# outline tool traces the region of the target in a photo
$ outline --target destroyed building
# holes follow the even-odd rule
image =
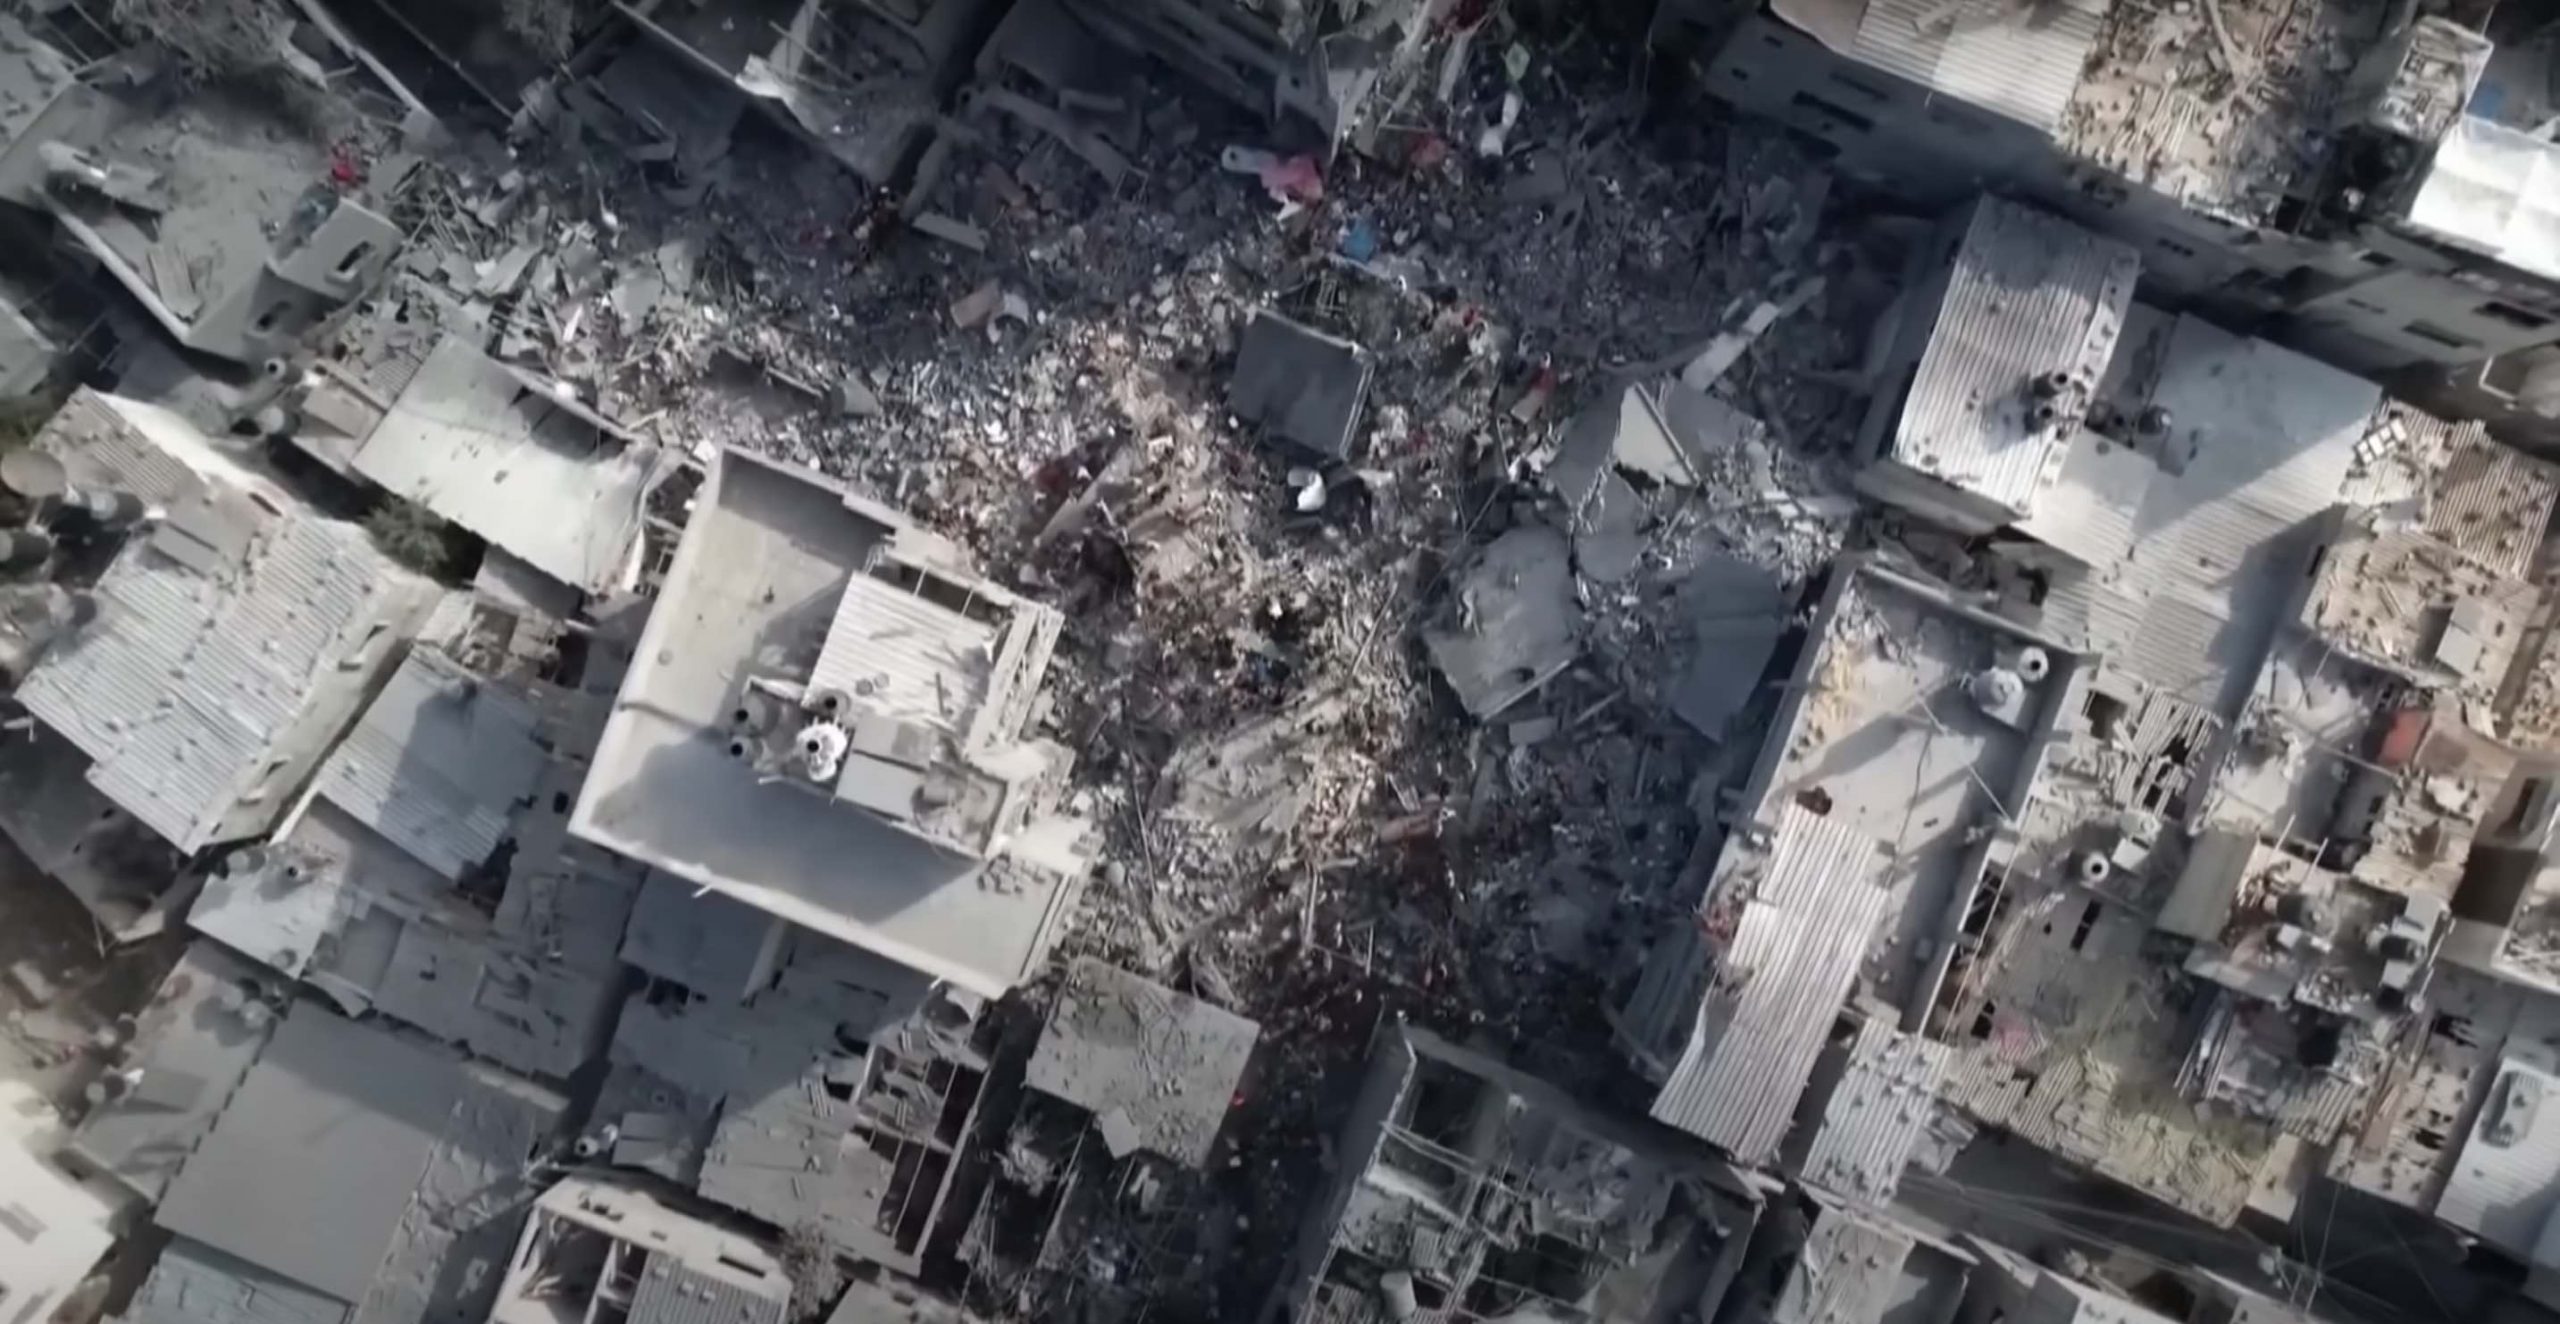
[[[792,1284],[780,1260],[757,1240],[674,1209],[636,1185],[598,1177],[569,1177],[542,1194],[525,1226],[489,1315],[490,1324],[547,1324],[619,1315],[638,1324],[661,1324],[678,1318],[713,1318],[728,1324],[783,1324],[791,1303]]]
[[[1224,1230],[1208,1224],[1202,1180],[1214,1167],[1229,1109],[1243,1093],[1259,1030],[1252,1021],[1087,957],[1076,961],[1024,1064],[1021,1102],[996,1146],[1001,1154],[960,1246],[980,1291],[1002,1283],[1016,1308],[1057,1318],[1123,1319],[1168,1302],[1184,1281],[1199,1283]]]
[[[987,997],[1001,994],[1036,968],[1073,912],[1082,874],[1079,822],[1052,810],[1068,752],[1033,733],[1060,620],[1053,610],[1020,598],[970,571],[956,548],[885,508],[806,473],[731,451],[715,463],[654,608],[570,822],[581,839]]]
[[[1888,1320],[1950,1320],[1966,1304],[1977,1256],[1890,1213],[1808,1191],[1790,1190],[1774,1197],[1752,1233],[1733,1291],[1713,1317],[1719,1324],[1791,1324],[1796,1321],[1838,1321],[1842,1324],[1881,1324]]]
[[[44,1050],[78,1068],[64,1167],[133,1197],[126,1318],[139,1324],[956,1319],[1577,1319],[1799,1324],[2296,1319],[2356,1259],[2270,1238],[2321,1180],[2427,1218],[2546,1297],[2555,1191],[2536,1110],[2560,1065],[2560,874],[2549,868],[2560,687],[2544,555],[2560,473],[2341,370],[2378,303],[2494,350],[2540,342],[2403,308],[2530,258],[2530,197],[2494,235],[2447,190],[2486,177],[2529,80],[2437,17],[2342,62],[2341,0],[2283,31],[2242,6],[1767,4],[1740,31],[1795,122],[1843,108],[1815,76],[1945,92],[1866,116],[1865,143],[1946,132],[1999,169],[1872,145],[1840,154],[1850,176],[1926,173],[1936,221],[1911,225],[1759,123],[1640,106],[1615,11],[1453,3],[630,0],[535,54],[520,11],[298,4],[281,28],[294,88],[418,75],[342,136],[280,126],[231,79],[153,83],[136,33],[71,62],[1,37],[0,191],[137,299],[114,358],[1,473],[8,661],[29,674],[0,730],[0,825],[103,919],[132,1016]],[[1949,1175],[1984,1153],[2020,1177],[2037,1258],[1923,1212],[2010,1200]],[[412,518],[457,552],[432,584],[320,509]],[[2155,1269],[2142,1237],[2207,1245],[2234,1277]],[[1138,51],[1260,116],[1231,116],[1142,76]],[[2101,1236],[2063,1216],[2087,1193],[2123,1217]],[[0,958],[7,1041],[26,972]],[[0,318],[0,392],[27,361]],[[184,639],[132,634],[185,602]]]
[[[624,990],[615,950],[637,890],[638,870],[567,839],[559,821],[584,767],[563,750],[578,749],[595,727],[576,694],[516,686],[475,674],[435,644],[415,648],[321,767],[309,795],[272,840],[231,852],[218,862],[189,914],[193,928],[329,998],[350,1015],[379,1012],[533,1078],[563,1081],[601,1047],[601,1035]]]
[[[175,91],[166,77],[131,88],[96,77],[54,81],[48,103],[0,143],[0,201],[44,213],[134,299],[175,343],[193,351],[247,365],[279,364],[305,336],[358,300],[392,263],[405,237],[399,227],[355,196],[361,179],[345,154],[291,124],[281,106],[224,86]]]
[[[973,1129],[991,1061],[976,1027],[976,1001],[875,955],[791,926],[735,900],[658,877],[642,892],[623,956],[649,978],[621,1010],[593,1131],[583,1142],[597,1159],[664,1179],[781,1234],[810,1237],[836,1254],[903,1273],[916,1272],[951,1191],[960,1150]]]
[[[2293,19],[2261,7],[2164,9],[2107,0],[2074,0],[2033,16],[1987,6],[1974,13],[1890,0],[1829,6],[1773,0],[1707,48],[1704,78],[1713,95],[1816,136],[1838,149],[1844,168],[1939,205],[1980,181],[2023,193],[2139,250],[2154,297],[2214,312],[2360,372],[2402,371],[2440,407],[2531,427],[2541,362],[2560,335],[2560,260],[2528,243],[2533,187],[2552,148],[2532,135],[2544,117],[2550,34],[2503,6],[2486,32],[2367,0],[2326,0]],[[1674,4],[1666,32],[1699,36],[1710,7]],[[2244,98],[2222,94],[2234,84],[2260,89]]]
[[[665,469],[660,449],[599,416],[562,383],[490,359],[459,337],[446,336],[429,352],[407,385],[370,429],[352,438],[345,469],[448,520],[574,592],[599,596],[637,587],[644,500]]]
[[[1770,735],[1730,812],[1697,920],[1660,937],[1619,1015],[1622,1043],[1663,1086],[1654,1113],[1749,1163],[1779,1156],[1811,1186],[1878,1200],[1945,1122],[2000,1129],[2211,1223],[2250,1207],[2289,1210],[2309,1153],[2346,1142],[2352,1119],[2391,1105],[2393,1045],[2422,1023],[2461,894],[2476,899],[2474,951],[2500,952],[2548,832],[2543,756],[2499,742],[2536,655],[2543,590],[2521,574],[2549,521],[2548,476],[2529,462],[2496,499],[2481,495],[2479,441],[2298,354],[2132,302],[2103,357],[2077,367],[2044,461],[1994,500],[1940,476],[1924,487],[1885,444],[1870,454],[1871,490],[1927,519],[1994,539],[1942,584],[1851,558],[1836,569]],[[1930,360],[2003,365],[1951,400],[2033,402],[2040,327],[2011,311],[1928,326],[1914,386],[1870,432],[1888,438],[1930,416],[1917,385]],[[1963,242],[1927,258],[1962,271]]]
[[[1620,1018],[1620,1034],[1638,1062],[1662,1084],[1652,1114],[1752,1164],[1775,1157],[1833,1020],[1856,984],[1883,1017],[1916,1031],[1939,999],[1955,950],[1945,929],[1963,913],[2000,835],[2049,754],[2083,663],[2078,654],[1873,563],[1850,560],[1835,569],[1771,735],[1752,770],[1696,918],[1659,939]]]
[[[1428,0],[1141,0],[1127,5],[1090,0],[1035,0],[1026,10],[1053,4],[1113,42],[1160,57],[1177,72],[1245,108],[1310,130],[1319,142],[1369,152],[1388,146],[1398,118],[1420,99],[1447,96],[1445,68],[1452,48],[1463,57],[1481,19],[1471,22]]]
[[[1340,1162],[1331,1186],[1307,1209],[1292,1256],[1262,1317],[1276,1321],[1355,1321],[1569,1312],[1595,1319],[1649,1319],[1680,1310],[1710,1316],[1737,1279],[1759,1215],[1760,1189],[1744,1175],[1656,1127],[1610,1115],[1499,1062],[1409,1026],[1386,1026],[1378,1035],[1362,1090],[1337,1145]]]
[[[913,4],[784,0],[743,9],[698,0],[618,0],[617,6],[651,41],[682,63],[670,68],[645,47],[625,51],[600,73],[595,88],[622,113],[668,136],[667,153],[681,159],[715,149],[743,106],[754,105],[875,186],[893,185],[910,165],[1002,6],[990,0],[927,0]],[[686,96],[679,90],[708,76],[721,95]]]

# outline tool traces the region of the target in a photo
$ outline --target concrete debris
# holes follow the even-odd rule
[[[1469,713],[1481,719],[1493,716],[1550,682],[1579,654],[1580,621],[1566,545],[1561,537],[1544,528],[1526,527],[1511,531],[1484,548],[1476,562],[1460,575],[1454,599],[1454,622],[1423,633],[1434,661]]]
[[[2531,1123],[2550,1020],[2521,989],[2560,970],[2560,909],[2542,886],[2560,693],[2546,548],[2560,471],[2315,358],[2318,309],[2248,322],[2296,348],[2132,299],[2171,248],[2093,236],[2112,176],[2071,204],[1886,196],[1870,166],[1751,116],[1695,114],[1613,8],[1441,0],[947,0],[759,7],[639,0],[544,39],[464,14],[346,27],[298,3],[282,80],[163,77],[62,6],[0,20],[0,202],[43,239],[0,266],[0,388],[60,406],[0,470],[0,1077],[85,1103],[71,1150],[179,1226],[135,1297],[133,1324],[173,1324],[205,1300],[382,1324],[585,1308],[649,1324],[883,1320],[1830,1319],[1949,1316],[1969,1277],[2130,1319],[2120,1263],[2017,1269],[2008,1209],[2052,1209],[2050,1159],[2214,1225],[2290,1209],[2320,1172],[2535,1263],[2542,1209],[2479,1174],[2558,1152]],[[2257,132],[2460,136],[2523,45],[2431,19],[2353,49],[2332,6],[2060,4],[2031,23],[1954,4],[1781,2],[1746,19],[1770,80],[1848,51],[1877,63],[1778,94],[1854,121],[2049,130],[2223,218],[2300,202],[2316,151]],[[1990,414],[2022,424],[1997,513],[1958,521],[1861,439]],[[229,1211],[296,1121],[382,1144],[288,1174],[307,1209],[360,1195],[362,1253],[329,1257]],[[2362,256],[2268,247],[2233,283],[2363,297],[2421,275],[2380,234]],[[2560,321],[2529,273],[2500,271],[2454,329]],[[2019,264],[1957,268],[1941,238],[1984,212],[2016,217]],[[305,1067],[343,1040],[434,1086],[415,1097]],[[2245,1236],[2166,1233],[2125,1223],[2149,1267]],[[2457,385],[2531,378],[2487,347]],[[1985,481],[1952,445],[1936,482]]]
[[[1767,330],[1781,319],[1797,312],[1822,293],[1823,278],[1815,276],[1798,279],[1779,297],[1756,304],[1737,326],[1719,333],[1679,368],[1679,384],[1693,391],[1704,392],[1716,384]]]
[[[1368,352],[1350,341],[1324,334],[1269,311],[1258,311],[1245,328],[1228,394],[1230,406],[1239,417],[1264,429],[1269,436],[1328,460],[1343,461],[1355,458],[1357,431],[1375,368]]]

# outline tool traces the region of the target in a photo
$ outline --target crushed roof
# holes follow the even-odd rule
[[[586,592],[601,592],[620,582],[640,532],[645,492],[660,470],[660,453],[534,377],[491,359],[458,336],[440,341],[353,458],[355,471],[518,556],[553,578]]]
[[[529,798],[551,753],[542,738],[536,708],[508,688],[476,677],[437,649],[415,648],[321,768],[316,792],[445,878],[458,880],[490,859],[510,831],[510,820]]]
[[[1140,1148],[1196,1167],[1206,1161],[1260,1033],[1257,1023],[1091,958],[1081,958],[1072,969],[1027,1067],[1027,1085],[1094,1113],[1101,1135],[1116,1158]]]

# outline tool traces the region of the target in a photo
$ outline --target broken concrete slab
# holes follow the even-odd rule
[[[1574,593],[1569,551],[1563,535],[1544,526],[1529,525],[1512,530],[1488,545],[1459,581],[1456,626],[1426,630],[1423,637],[1434,662],[1472,716],[1491,717],[1547,684],[1578,656],[1581,623]]]
[[[1167,817],[1215,831],[1241,852],[1260,853],[1277,847],[1305,809],[1317,770],[1328,753],[1333,732],[1348,708],[1342,696],[1329,690],[1302,695],[1285,709],[1214,738],[1187,745],[1166,763],[1162,779]]]
[[[1644,496],[1616,472],[1604,474],[1592,498],[1585,505],[1573,531],[1576,567],[1585,579],[1600,584],[1617,584],[1632,575],[1641,561],[1646,542],[1642,529],[1646,512]]]
[[[1693,390],[1704,392],[1722,377],[1764,332],[1783,318],[1802,309],[1823,291],[1824,279],[1816,275],[1798,281],[1780,297],[1757,304],[1740,325],[1717,334],[1680,370],[1679,381]]]
[[[1693,650],[1688,671],[1672,696],[1674,714],[1706,736],[1720,740],[1757,691],[1778,644],[1792,623],[1795,598],[1769,571],[1727,554],[1711,554],[1694,572],[1680,594],[1691,612]]]
[[[949,311],[953,324],[960,329],[973,328],[985,323],[997,313],[1003,302],[1003,291],[1000,283],[990,280],[952,303]]]
[[[981,253],[987,251],[989,237],[982,228],[939,212],[923,212],[910,221],[911,226],[920,233]]]
[[[1229,404],[1237,416],[1262,428],[1266,435],[1327,460],[1353,459],[1359,422],[1374,372],[1373,356],[1356,343],[1319,332],[1267,310],[1258,311],[1244,333],[1230,384]]]

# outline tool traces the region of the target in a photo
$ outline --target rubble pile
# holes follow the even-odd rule
[[[1115,176],[1056,134],[985,116],[947,147],[911,224],[855,178],[750,118],[696,175],[599,152],[593,127],[566,113],[516,143],[517,159],[435,177],[435,244],[409,256],[408,277],[487,315],[501,355],[539,365],[630,428],[682,447],[744,446],[857,481],[964,543],[1069,616],[1057,727],[1080,756],[1078,804],[1109,836],[1083,920],[1083,945],[1263,1019],[1281,1056],[1357,1052],[1382,1002],[1596,1063],[1607,957],[1661,922],[1696,832],[1699,785],[1737,770],[1664,716],[1691,646],[1682,587],[1702,557],[1727,552],[1798,584],[1840,545],[1851,508],[1836,451],[1855,419],[1860,330],[1882,304],[1890,261],[1819,237],[1829,177],[1772,134],[1650,119],[1622,89],[1631,34],[1557,45],[1493,19],[1435,128],[1334,160],[1311,178],[1227,168],[1260,131],[1155,71],[1126,77],[1109,131],[1128,168]],[[1615,479],[1631,554],[1607,580],[1565,573],[1567,665],[1477,721],[1450,700],[1418,639],[1465,623],[1468,574],[1497,539],[1571,524],[1544,477],[1577,404],[1634,383],[1658,387],[1705,355],[1723,365],[1672,389],[1712,439],[1693,475]],[[1361,349],[1369,378],[1340,455],[1317,454],[1242,419],[1228,388],[1245,327],[1265,310]],[[1286,1062],[1273,1080],[1316,1078]]]

